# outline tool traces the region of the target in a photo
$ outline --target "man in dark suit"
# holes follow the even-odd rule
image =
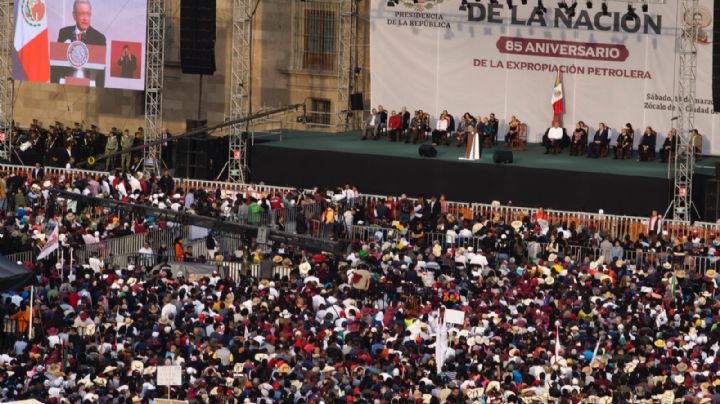
[[[97,30],[91,26],[92,6],[89,0],[75,0],[73,4],[73,18],[75,21],[75,25],[66,27],[60,29],[57,42],[71,43],[77,41],[85,43],[87,45],[106,46],[107,42],[105,36]],[[105,70],[90,70],[88,77],[96,82],[96,87],[104,87],[104,82]],[[61,69],[53,69],[58,71],[53,76],[51,82],[58,82],[61,77],[72,76],[74,68],[63,68]]]
[[[38,162],[34,164],[36,165],[35,166],[32,171],[32,178],[33,182],[42,181],[44,177],[44,170],[39,162]]]
[[[75,0],[73,6],[73,17],[75,21],[75,25],[62,28],[59,33],[58,42],[67,42],[80,41],[88,45],[106,46],[106,39],[104,35],[91,26],[92,8],[90,0]]]
[[[117,63],[121,68],[121,77],[126,78],[134,78],[134,73],[137,67],[137,60],[134,54],[130,53],[128,45],[124,45],[123,50],[123,54],[117,62]]]
[[[601,122],[598,127],[597,131],[596,131],[591,144],[590,144],[588,157],[593,158],[599,158],[604,147],[606,151],[609,143],[609,130],[605,124]]]

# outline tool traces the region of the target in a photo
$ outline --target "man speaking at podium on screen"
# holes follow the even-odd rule
[[[72,14],[76,25],[61,28],[59,32],[57,42],[69,44],[68,58],[73,67],[54,68],[51,81],[60,83],[63,78],[68,85],[67,76],[84,77],[93,81],[96,87],[104,87],[105,76],[104,61],[102,68],[87,66],[78,67],[74,62],[80,60],[86,63],[95,59],[93,52],[101,54],[103,61],[105,56],[106,36],[91,26],[92,6],[90,0],[74,0]],[[71,59],[73,49],[76,57]]]
[[[58,42],[69,42],[79,41],[89,45],[93,45],[106,46],[106,39],[104,35],[91,26],[92,6],[89,0],[75,0],[73,6],[73,12],[72,14],[76,24],[72,26],[65,27],[60,30],[58,38]]]

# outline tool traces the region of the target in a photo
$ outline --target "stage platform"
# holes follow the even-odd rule
[[[335,187],[348,183],[357,185],[361,192],[394,195],[404,192],[411,196],[443,193],[451,200],[486,203],[495,200],[520,206],[543,206],[549,208],[595,212],[602,208],[606,213],[640,215],[648,215],[651,209],[665,210],[672,195],[668,178],[668,165],[658,162],[638,162],[636,158],[622,161],[609,157],[598,159],[571,156],[566,152],[560,155],[547,155],[540,145],[530,144],[527,151],[514,152],[514,162],[510,164],[494,164],[492,158],[495,149],[509,150],[503,147],[483,150],[481,160],[472,162],[459,160],[465,149],[452,146],[439,146],[437,158],[421,158],[418,153],[418,145],[390,142],[386,140],[362,141],[359,132],[336,134],[309,132],[286,132],[279,136],[258,137],[251,152],[251,181],[271,184],[304,187]],[[717,157],[705,157],[698,163],[694,190],[696,205],[701,213],[705,179],[714,175]]]

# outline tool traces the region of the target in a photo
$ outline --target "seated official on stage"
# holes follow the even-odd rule
[[[588,158],[598,158],[603,156],[603,152],[607,153],[610,136],[610,131],[608,127],[602,122],[600,122],[597,130],[594,135],[592,142],[589,146]]]
[[[406,143],[411,143],[416,144],[418,141],[421,142],[425,141],[426,134],[429,130],[429,115],[420,110],[415,111],[415,115],[411,121],[410,124],[408,136],[406,138]]]
[[[410,113],[404,105],[400,110],[399,114],[401,118],[400,136],[398,140],[407,139],[411,118]]]
[[[370,115],[364,123],[364,135],[361,140],[365,140],[369,138],[377,139],[377,131],[379,123],[379,117],[377,109],[373,108]]]
[[[588,136],[586,127],[583,121],[579,121],[576,125],[576,128],[573,133],[571,137],[570,148],[570,156],[580,156],[584,154],[587,143]]]
[[[490,133],[492,137],[492,145],[496,145],[497,141],[499,126],[499,122],[496,118],[494,113],[490,113],[489,117],[488,118],[488,124],[490,127]]]
[[[543,137],[543,144],[546,148],[546,154],[558,154],[561,152],[563,140],[567,135],[566,129],[561,127],[557,120],[553,122],[551,127],[547,129]]]
[[[383,105],[378,105],[377,110],[379,121],[377,125],[376,137],[382,136],[386,132],[387,128],[388,113],[384,109]]]
[[[456,124],[454,116],[451,114],[446,110],[444,110],[443,113],[448,121],[448,126],[447,130],[448,134],[448,146],[449,144],[449,135],[454,133],[456,130]]]
[[[676,132],[676,128],[672,128],[668,133],[666,137],[660,150],[661,154],[661,162],[666,163],[674,157],[676,146],[677,141]]]
[[[455,143],[458,148],[464,145],[469,134],[474,134],[476,130],[475,128],[476,124],[475,118],[467,112],[463,116],[458,125],[458,129],[455,135]]]
[[[639,158],[638,156],[638,161],[648,162],[649,161],[653,161],[655,158],[655,151],[657,134],[649,125],[642,134],[638,148]]]
[[[436,124],[436,129],[432,133],[432,145],[438,145],[444,143],[449,145],[448,137],[449,123],[450,123],[447,112],[443,112],[440,116]]]
[[[632,151],[634,140],[634,132],[631,125],[629,123],[624,127],[622,128],[620,133],[616,141],[615,152],[614,159],[629,159],[632,155]]]
[[[396,142],[400,136],[402,125],[401,116],[394,111],[392,111],[389,117],[387,126],[388,132],[388,139],[392,142]]]
[[[477,129],[477,133],[480,134],[482,147],[486,148],[490,148],[494,143],[493,124],[492,126],[490,117],[486,117],[482,119],[478,119]]]
[[[506,134],[504,141],[506,146],[509,147],[512,143],[513,140],[517,138],[519,130],[520,122],[515,116],[513,116],[508,124],[508,131]]]

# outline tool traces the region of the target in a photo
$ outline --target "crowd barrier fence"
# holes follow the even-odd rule
[[[626,235],[636,240],[641,233],[646,233],[648,219],[644,217],[617,215],[601,213],[578,212],[546,209],[545,214],[550,224],[558,224],[563,223],[595,229],[614,239],[623,239]],[[508,223],[526,216],[536,217],[540,208],[521,207],[496,203],[490,204],[447,201],[444,206],[447,212],[458,217],[471,218],[484,217],[501,219]],[[242,184],[218,181],[210,181],[193,179],[175,178],[176,185],[188,189],[202,189],[209,191],[219,190],[231,194],[244,193],[256,196],[295,191],[310,193],[315,190],[259,184]],[[671,220],[665,220],[662,227],[671,236],[675,237],[693,235],[706,239],[713,238],[720,232],[720,224],[715,223],[699,222],[689,225],[685,222],[675,222]],[[319,221],[322,214],[322,205],[315,203],[303,206],[312,236],[322,237],[323,233]],[[389,196],[370,194],[363,194],[358,197],[344,202],[345,207],[369,208],[389,198],[398,201],[398,196]],[[77,175],[104,175],[108,172],[52,167],[44,167],[46,175],[73,177]],[[273,220],[282,217],[290,227],[289,232],[294,231],[294,213],[276,214],[270,212],[258,222],[263,225],[278,225]],[[29,175],[33,167],[17,165],[1,164],[0,172]],[[415,198],[407,198],[414,203]]]

